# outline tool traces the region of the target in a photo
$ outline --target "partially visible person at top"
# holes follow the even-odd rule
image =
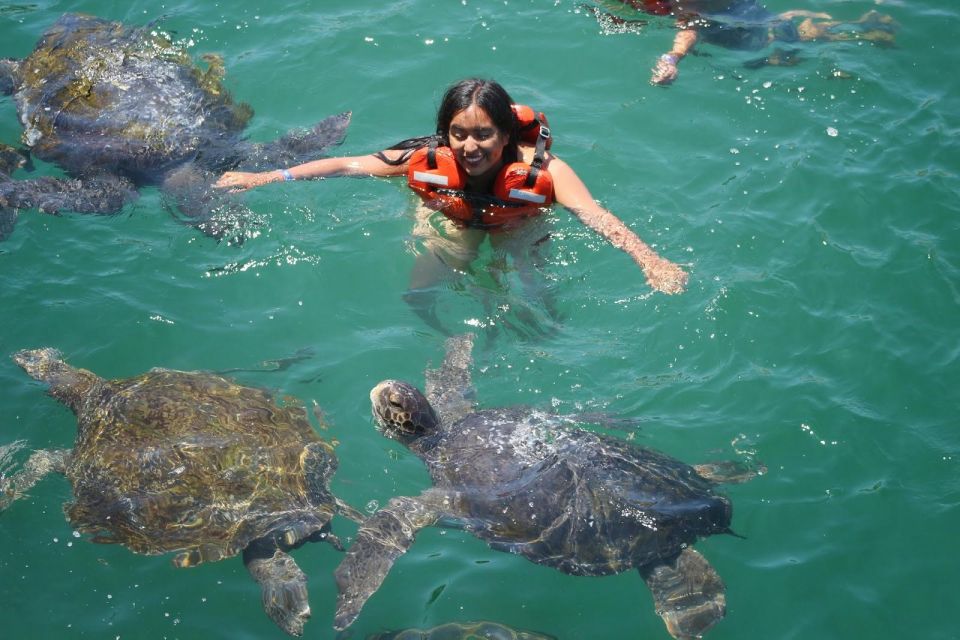
[[[422,197],[428,210],[421,213],[417,231],[439,234],[440,238],[425,243],[447,267],[463,271],[476,255],[478,246],[488,235],[492,242],[517,234],[525,219],[540,214],[556,201],[614,246],[626,252],[642,269],[649,286],[668,295],[684,291],[688,276],[681,267],[660,256],[616,216],[599,205],[571,167],[546,149],[552,140],[541,115],[526,107],[517,106],[502,86],[490,80],[466,79],[451,86],[443,97],[437,115],[436,134],[408,139],[372,155],[325,158],[286,168],[257,173],[229,172],[222,175],[215,186],[236,192],[276,182],[346,176],[406,176],[410,187]],[[410,289],[429,285],[436,274],[423,264],[415,266]]]
[[[776,14],[769,11],[757,0],[618,0],[622,3],[649,14],[675,17],[677,30],[671,49],[660,56],[652,70],[650,82],[656,85],[665,85],[674,81],[678,74],[678,64],[700,40],[729,49],[760,50],[775,42],[790,43],[805,41],[833,41],[856,40],[869,41],[888,46],[894,44],[896,25],[892,18],[871,10],[852,22],[834,20],[830,14],[803,10],[792,10]],[[775,54],[765,61],[769,64],[779,64],[779,58]]]

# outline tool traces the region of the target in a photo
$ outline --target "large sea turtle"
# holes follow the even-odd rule
[[[725,615],[725,585],[703,556],[690,546],[700,537],[729,531],[733,509],[729,500],[713,491],[716,481],[745,481],[756,472],[735,463],[690,466],[663,454],[615,437],[569,427],[549,414],[521,407],[473,410],[470,372],[472,335],[450,337],[441,369],[427,371],[426,395],[408,383],[386,379],[370,392],[374,416],[384,434],[403,443],[426,463],[434,485],[417,497],[396,497],[361,526],[353,543],[335,573],[339,592],[334,628],[343,629],[352,623],[369,597],[378,589],[396,559],[410,547],[419,529],[440,522],[461,527],[487,542],[494,549],[519,554],[530,560],[575,575],[609,575],[636,567],[652,592],[657,612],[675,638],[698,637]]]
[[[69,177],[62,178],[47,176],[29,180],[11,180],[0,171],[0,228],[11,228],[18,208],[34,208],[46,212],[114,213],[137,196],[138,186],[159,184],[183,220],[213,237],[243,240],[250,212],[234,197],[211,186],[220,173],[231,168],[248,170],[297,164],[320,156],[322,150],[343,140],[350,113],[328,117],[307,131],[293,131],[270,143],[250,143],[241,136],[253,112],[249,105],[235,102],[222,84],[223,63],[217,56],[204,56],[208,66],[204,71],[193,63],[184,45],[176,44],[152,25],[133,27],[87,15],[65,14],[45,32],[32,53],[24,60],[0,59],[0,92],[13,95],[24,130],[22,140],[34,157],[58,165]]]
[[[94,535],[93,542],[121,544],[142,555],[176,552],[171,561],[178,567],[189,567],[241,554],[252,577],[260,584],[265,612],[287,633],[299,636],[310,613],[305,576],[288,552],[308,541],[327,541],[342,551],[340,542],[330,531],[330,522],[336,511],[360,521],[362,516],[330,494],[329,483],[338,465],[332,445],[316,436],[301,405],[278,405],[266,391],[242,386],[218,375],[156,368],[134,377],[109,381],[64,362],[57,350],[47,348],[17,352],[13,359],[31,376],[50,385],[48,393],[68,406],[77,416],[78,430],[73,450],[34,451],[18,474],[0,478],[0,511],[50,471],[62,472],[72,484],[74,500],[65,506],[66,517],[76,530]]]

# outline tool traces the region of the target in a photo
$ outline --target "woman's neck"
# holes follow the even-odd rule
[[[494,165],[490,170],[479,176],[468,176],[466,182],[466,190],[470,192],[487,194],[492,193],[495,180],[502,168],[508,164],[507,150],[498,164]],[[508,162],[515,162],[523,160],[521,151],[517,149],[516,157]]]
[[[502,166],[502,162],[480,176],[468,176],[466,183],[466,190],[471,192],[480,193],[488,193],[492,192],[495,179]]]

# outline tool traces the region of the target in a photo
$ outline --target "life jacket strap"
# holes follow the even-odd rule
[[[551,133],[548,127],[541,125],[535,146],[534,158],[530,165],[531,167],[530,171],[525,182],[525,188],[532,188],[535,184],[545,159],[545,152],[551,138]]]

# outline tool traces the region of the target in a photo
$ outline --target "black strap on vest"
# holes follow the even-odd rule
[[[534,186],[545,159],[546,144],[550,140],[551,134],[549,127],[541,125],[535,147],[534,159],[531,163],[531,169],[525,182],[525,187],[530,188]]]
[[[428,143],[427,152],[427,159],[428,169],[433,170],[437,169],[436,153],[438,145],[436,138],[432,138]]]

